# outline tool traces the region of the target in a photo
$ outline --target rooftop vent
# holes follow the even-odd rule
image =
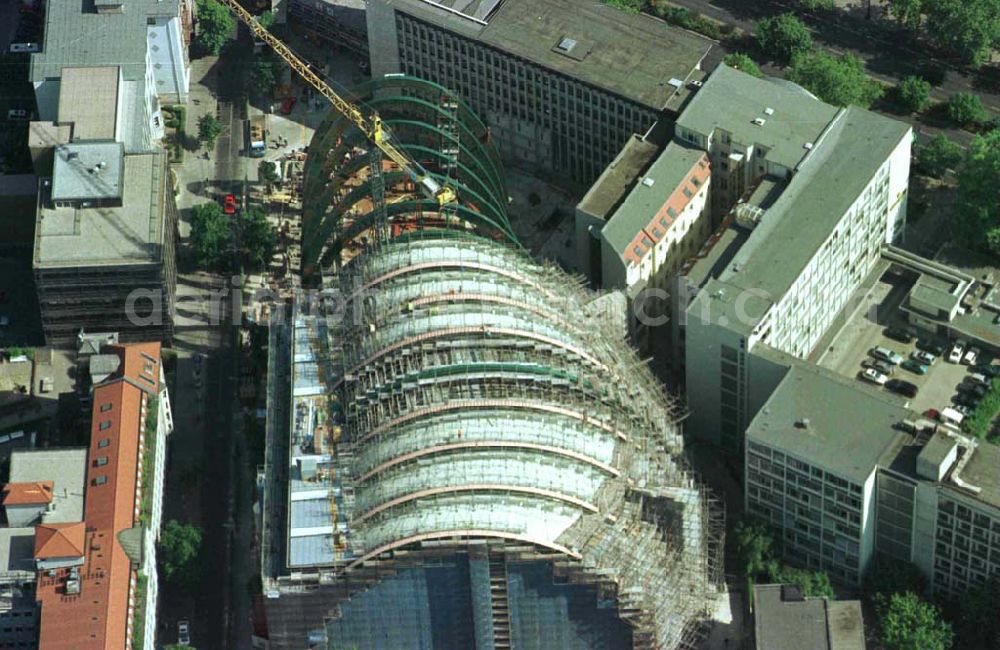
[[[570,52],[577,45],[577,41],[574,38],[564,37],[557,46],[558,49],[565,52]]]
[[[795,427],[802,429],[810,429],[810,418],[802,418],[795,423]]]
[[[803,145],[806,150],[810,150],[813,148],[814,144],[811,142],[807,142]]]
[[[71,151],[67,153],[67,160],[75,160],[79,158],[79,153],[75,151]]]
[[[668,85],[669,85],[677,89],[681,89],[685,83],[681,80],[676,78],[672,78],[668,81]]]
[[[764,110],[764,113],[769,116],[773,115],[774,111],[774,109],[770,107],[766,107]]]
[[[655,182],[653,178],[646,177],[642,179],[642,184],[647,187],[653,187]]]
[[[763,118],[758,117],[753,120],[753,123],[758,126],[763,126],[766,122],[767,121]]]

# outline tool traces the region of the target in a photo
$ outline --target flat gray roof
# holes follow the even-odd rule
[[[487,1],[467,3],[456,0],[436,4],[468,7],[457,13],[422,0],[387,0],[387,4],[422,19],[583,82],[656,110],[661,110],[677,90],[668,83],[673,77],[684,82],[698,66],[714,44],[710,40],[675,27],[646,14],[631,14],[592,0],[506,0],[485,20],[474,20],[465,16],[484,12],[471,10],[473,5],[487,6]]]
[[[675,142],[671,142],[644,174],[641,182],[636,182],[603,228],[602,235],[621,257],[641,229],[648,227],[657,213],[671,197],[691,176],[700,161],[708,156],[704,151]],[[703,174],[708,177],[707,166]],[[670,225],[662,230],[669,230]]]
[[[100,14],[89,9],[86,2],[60,0],[46,3],[45,25],[41,52],[32,55],[29,74],[32,82],[61,78],[63,66],[121,66],[123,79],[137,81],[145,79],[147,36],[147,16],[178,16],[179,0],[129,0],[123,12]]]
[[[809,151],[805,147],[805,143],[815,143],[839,110],[817,99],[806,90],[785,80],[770,78],[760,79],[721,64],[708,76],[702,88],[697,91],[677,121],[677,125],[702,134],[711,134],[717,127],[728,131],[736,142],[746,145],[758,144],[769,149],[765,158],[793,170]],[[766,121],[762,127],[753,123],[757,117]],[[769,107],[771,114],[765,112]]]
[[[591,216],[607,220],[609,215],[635,184],[639,176],[654,159],[661,148],[637,135],[633,134],[613,161],[605,168],[577,206],[579,210]]]
[[[747,431],[748,440],[784,451],[841,477],[861,484],[887,455],[897,448],[896,441],[909,436],[895,428],[901,421],[915,417],[910,411],[862,385],[857,380],[841,377],[817,367],[795,366],[787,374],[753,420]],[[807,427],[800,423],[807,418],[809,422]]]
[[[36,268],[89,265],[151,263],[160,259],[164,234],[166,161],[164,151],[125,155],[123,159],[124,175],[121,207],[98,207],[92,208],[52,207],[46,195],[40,199],[41,206],[36,224],[34,264]]]
[[[60,86],[58,106],[58,122],[63,123],[73,123],[72,140],[115,140],[117,133],[117,114],[119,99],[119,66],[105,66],[103,67],[83,67],[63,68]]]
[[[956,487],[950,482],[943,483],[949,488],[960,492],[965,495],[988,504],[996,508],[1000,508],[1000,447],[986,442],[981,442],[959,475],[962,480],[974,486],[981,488],[981,492],[977,496]]]
[[[121,197],[124,171],[124,146],[120,143],[114,142],[88,143],[59,144],[55,149],[51,194],[52,201],[79,200],[98,200],[115,199]]]
[[[73,523],[83,521],[87,448],[63,448],[39,450],[15,450],[10,455],[10,482],[53,481],[53,502],[55,508],[43,516],[43,523]]]
[[[35,575],[34,550],[34,527],[23,527],[17,528],[1,527],[0,532],[0,574],[13,575],[21,579],[33,579]]]
[[[820,143],[812,151],[762,218],[721,279],[740,287],[762,291],[776,300],[790,288],[865,187],[874,177],[877,170],[911,129],[909,125],[854,107],[848,107],[840,112]]]
[[[860,607],[858,601],[846,601],[845,606],[853,602],[854,608],[847,607],[838,609],[835,617],[831,617],[827,607],[834,604],[824,598],[810,598],[795,600],[783,598],[783,585],[754,585],[754,632],[757,648],[765,650],[848,650],[848,646],[831,644],[833,638],[843,637],[848,628],[863,632]],[[838,629],[834,632],[831,623],[835,623]]]

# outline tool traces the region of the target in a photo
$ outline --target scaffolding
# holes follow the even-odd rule
[[[534,262],[500,230],[424,213],[427,208],[395,170],[350,142],[345,129],[335,122],[317,132],[318,150],[331,152],[306,169],[306,205],[316,208],[303,227],[304,236],[321,237],[323,251],[312,249],[323,283],[320,294],[296,299],[290,325],[291,370],[285,572],[271,577],[279,620],[296,620],[287,637],[271,634],[275,647],[296,647],[310,616],[336,618],[342,603],[394,573],[448,553],[464,552],[477,562],[490,594],[476,603],[490,612],[475,629],[497,648],[512,646],[507,565],[517,561],[546,561],[567,582],[594,588],[630,627],[635,648],[693,648],[721,590],[722,511],[686,464],[680,426],[684,411],[627,345],[618,317],[591,307],[599,297],[555,266]],[[434,146],[445,155],[427,169],[463,180],[462,138],[453,137],[464,121],[446,116],[463,108],[435,94]],[[503,189],[502,180],[479,179],[494,191]],[[415,219],[421,228],[401,227]]]

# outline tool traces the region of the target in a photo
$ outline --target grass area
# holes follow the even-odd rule
[[[152,509],[152,478],[154,473],[156,449],[158,409],[158,398],[153,397],[148,400],[147,408],[145,442],[142,459],[143,471],[142,499],[139,520],[143,523],[148,523],[151,517]]]
[[[992,424],[1000,412],[1000,378],[994,378],[990,389],[972,413],[962,421],[962,429],[967,433],[980,439],[984,439],[993,444],[1000,444],[1000,433],[993,429]]]
[[[173,133],[169,136],[169,142],[170,162],[175,163],[183,163],[184,158],[186,135],[185,129],[186,121],[186,110],[184,106],[176,105],[165,106],[161,109],[165,116],[165,127],[173,129]]]
[[[133,641],[132,648],[139,650],[144,650],[144,634],[146,595],[148,578],[140,571],[137,578],[136,585],[136,604],[133,615]]]

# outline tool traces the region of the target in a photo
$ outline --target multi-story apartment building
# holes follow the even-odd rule
[[[840,583],[857,587],[877,553],[915,564],[924,573],[936,594],[956,595],[1000,573],[1000,451],[994,445],[980,444],[952,429],[925,420],[882,396],[823,370],[805,365],[790,370],[747,430],[745,458],[745,497],[747,511],[779,530],[785,560],[805,567],[823,570]]]
[[[663,115],[673,118],[688,95],[688,83],[701,77],[700,66],[712,42],[646,15],[629,14],[597,2],[574,2],[570,0],[495,0],[473,3],[421,0],[372,0],[367,7],[367,27],[373,77],[400,72],[433,81],[456,91],[489,125],[495,142],[507,161],[552,173],[556,180],[585,185],[593,182],[633,133],[644,133]]]
[[[33,263],[46,343],[60,346],[73,344],[80,329],[117,330],[125,341],[154,337],[169,341],[172,335],[172,307],[175,282],[174,249],[176,218],[165,153],[155,144],[164,134],[159,102],[186,101],[189,82],[187,50],[192,11],[188,0],[142,0],[125,5],[121,0],[99,0],[95,3],[52,2],[47,6],[42,50],[32,55],[30,73],[39,110],[39,121],[31,123],[29,142],[39,184]]]
[[[708,151],[711,159],[713,212],[726,215],[716,233],[683,269],[673,293],[677,355],[684,355],[684,377],[692,414],[687,427],[695,434],[739,452],[741,437],[763,400],[750,395],[755,391],[766,398],[780,376],[770,363],[751,359],[776,354],[805,360],[856,289],[877,264],[882,246],[895,238],[905,218],[911,132],[910,126],[855,107],[832,108],[796,86],[752,77],[722,65],[713,72],[677,121],[676,138]]]
[[[171,408],[161,364],[159,343],[104,346],[100,355],[117,362],[115,369],[94,387],[90,441],[85,468],[82,520],[35,528],[35,563],[38,570],[36,596],[40,606],[38,644],[40,650],[95,650],[109,648],[155,648],[157,604],[156,542],[160,527],[167,438],[173,428]]]
[[[632,332],[641,351],[647,348],[649,327],[664,324],[669,304],[664,295],[682,263],[699,249],[711,230],[711,221],[708,214],[711,169],[705,151],[675,142],[669,143],[658,156],[652,155],[658,148],[634,135],[619,155],[590,189],[576,209],[576,233],[579,262],[593,283],[603,288],[624,290],[631,303],[630,320]],[[660,289],[663,293],[652,293],[644,289]]]

